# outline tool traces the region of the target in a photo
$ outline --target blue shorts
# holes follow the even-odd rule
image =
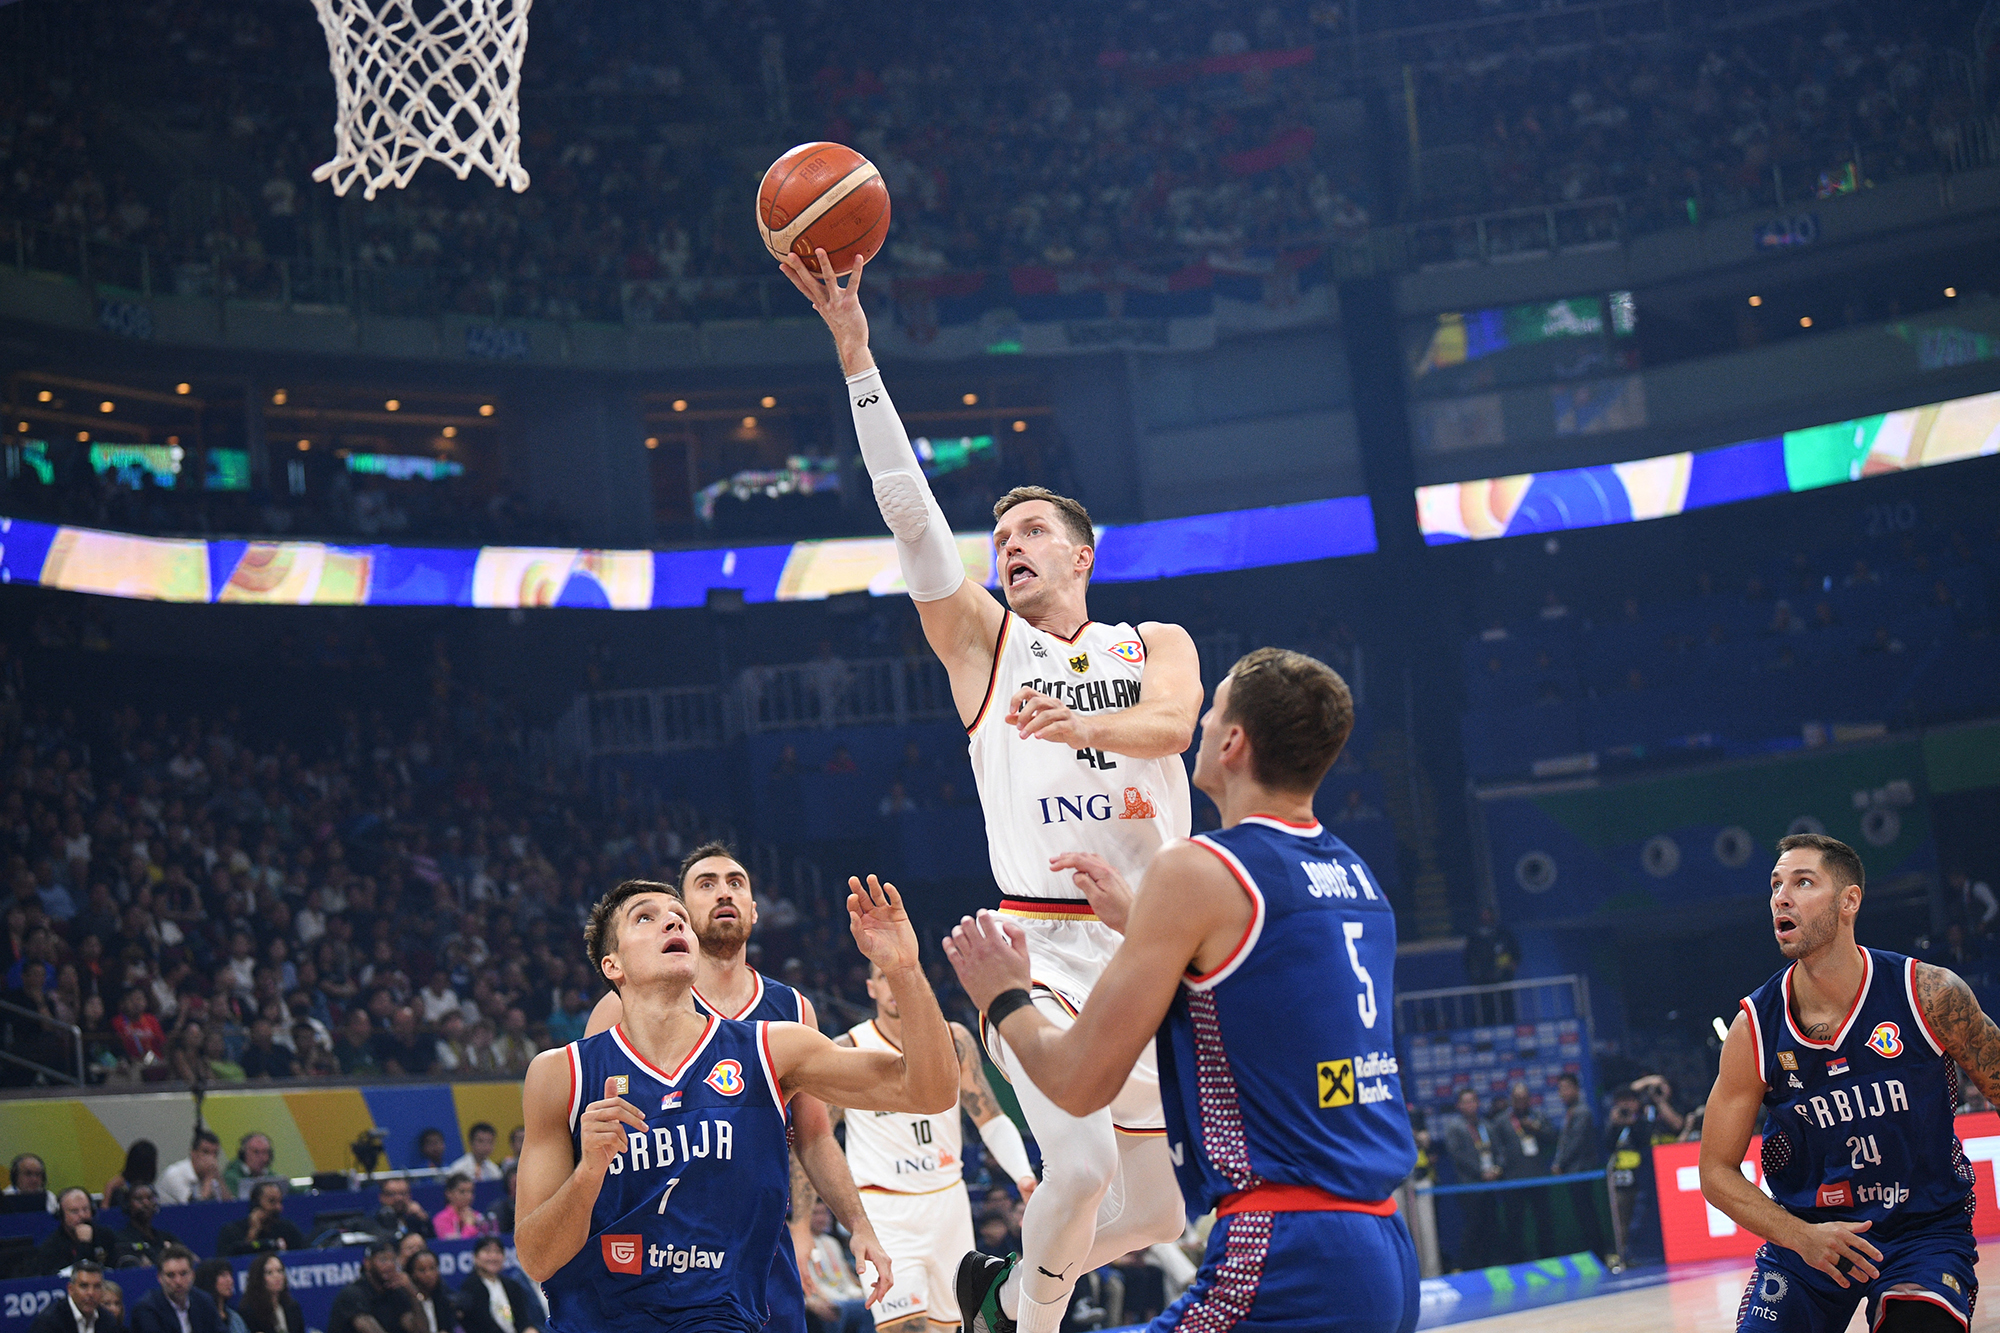
[[[1242,1212],[1217,1220],[1195,1281],[1182,1296],[1148,1326],[1147,1333],[1167,1333],[1178,1328],[1264,1333],[1311,1330],[1315,1333],[1411,1333],[1420,1313],[1419,1265],[1409,1232],[1401,1217],[1345,1212]]]
[[[788,1224],[781,1232],[767,1283],[768,1320],[764,1327],[766,1333],[805,1333],[806,1325],[803,1291],[790,1229]]]
[[[1946,1308],[1968,1329],[1979,1283],[1976,1276],[1977,1250],[1967,1217],[1956,1210],[1936,1223],[1886,1238],[1863,1234],[1882,1254],[1877,1280],[1866,1284],[1854,1280],[1843,1289],[1827,1274],[1806,1264],[1795,1251],[1770,1243],[1763,1245],[1739,1308],[1738,1333],[1839,1333],[1847,1328],[1856,1307],[1865,1301],[1868,1328],[1875,1329],[1885,1297],[1891,1307],[1902,1300],[1922,1300]],[[1911,1283],[1921,1291],[1891,1294],[1892,1287]]]

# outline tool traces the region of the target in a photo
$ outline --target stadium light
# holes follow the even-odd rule
[[[479,415],[483,417],[490,417],[494,415],[495,409],[493,404],[481,404],[478,409]]]
[[[90,432],[87,430],[80,430],[77,434],[77,440],[81,443],[88,442],[90,438]]]
[[[1812,316],[1801,316],[1799,322],[1800,328],[1811,328],[1813,324]]]
[[[645,447],[649,450],[657,449],[659,445],[659,441],[658,437],[647,437],[645,440]]]
[[[1012,430],[1016,433],[1022,433],[1026,431],[1028,427],[1026,420],[1017,419],[1012,422]]]
[[[311,445],[309,439],[301,439],[297,441],[297,449],[301,452],[309,451]]]
[[[755,430],[757,426],[757,418],[754,416],[746,416],[742,418],[741,425],[744,430]]]
[[[455,439],[458,432],[456,426],[448,425],[442,428],[442,434],[445,439]]]
[[[43,389],[37,395],[37,401],[45,403],[51,402],[53,398],[52,390]]]
[[[384,405],[386,410],[390,412],[395,412],[400,410],[401,404],[399,399],[391,398],[386,401]]]
[[[285,389],[280,388],[273,393],[272,398],[272,404],[281,406],[285,405],[288,399],[288,395]]]
[[[963,405],[970,407],[975,406],[978,402],[978,394],[969,392],[962,395],[961,400]]]
[[[185,396],[191,393],[191,385],[187,382],[178,382],[175,387],[176,394]]]
[[[672,404],[672,410],[676,412],[683,412],[687,410],[688,404],[686,399],[675,399]]]
[[[104,400],[100,402],[98,409],[100,413],[109,414],[115,410],[115,405],[113,401],[109,400]]]
[[[766,395],[760,399],[760,405],[767,410],[775,407],[777,401],[774,396]]]
[[[1955,299],[1957,293],[1955,287],[1947,287],[1944,290],[1944,296],[1948,299]]]
[[[1752,308],[1761,306],[1763,298],[1759,295],[1751,295],[1748,299],[1748,303]]]

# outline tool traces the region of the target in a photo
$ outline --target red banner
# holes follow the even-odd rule
[[[1653,1154],[1666,1259],[1674,1263],[1753,1255],[1762,1239],[1744,1230],[1704,1201],[1699,1188],[1699,1142],[1656,1145]],[[2000,1157],[2000,1114],[1985,1112],[1956,1117],[1956,1131],[1976,1172],[1974,1234],[1981,1236],[2000,1235],[2000,1179],[1996,1178],[1995,1163]],[[1752,1138],[1742,1169],[1745,1177],[1762,1187],[1760,1159],[1761,1138]]]

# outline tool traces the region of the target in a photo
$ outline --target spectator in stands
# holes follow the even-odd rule
[[[140,1184],[151,1186],[155,1183],[158,1173],[158,1148],[150,1139],[137,1139],[127,1149],[123,1168],[106,1183],[101,1195],[105,1208],[124,1208],[129,1189]]]
[[[0,1194],[7,1202],[6,1212],[34,1211],[58,1212],[56,1197],[46,1187],[46,1165],[38,1155],[24,1151],[10,1161],[8,1186]]]
[[[397,1244],[397,1255],[399,1266],[405,1264],[411,1259],[428,1248],[428,1239],[414,1230],[403,1235]]]
[[[217,1250],[220,1255],[233,1256],[269,1251],[302,1250],[308,1248],[308,1238],[283,1214],[284,1188],[278,1181],[266,1180],[253,1185],[250,1195],[250,1210],[247,1216],[225,1224],[217,1236]]]
[[[129,1323],[133,1333],[227,1333],[214,1303],[206,1294],[193,1289],[196,1260],[194,1254],[183,1246],[175,1245],[165,1249],[158,1266],[158,1286],[132,1306]]]
[[[357,1007],[348,1011],[339,1039],[334,1045],[333,1056],[343,1076],[365,1078],[386,1072],[377,1058],[373,1041],[375,1035],[369,1013],[365,1008]]]
[[[245,1197],[244,1182],[252,1178],[271,1174],[274,1152],[270,1137],[262,1132],[254,1131],[242,1137],[236,1154],[224,1168],[223,1179],[225,1196],[232,1199]]]
[[[378,1208],[367,1224],[366,1229],[390,1241],[399,1241],[405,1236],[413,1233],[427,1239],[434,1237],[435,1233],[428,1216],[411,1198],[410,1184],[407,1179],[397,1177],[381,1181],[378,1194]]]
[[[583,1037],[586,1031],[591,1003],[581,988],[572,986],[564,988],[561,1006],[550,1014],[548,1021],[548,1039],[550,1047],[564,1046]]]
[[[374,1040],[377,1061],[384,1073],[391,1075],[419,1075],[429,1072],[435,1064],[434,1042],[418,1033],[415,1011],[406,1005],[394,1010],[389,1031],[376,1034]]]
[[[214,1303],[225,1333],[248,1333],[247,1326],[233,1304],[235,1294],[233,1269],[226,1259],[212,1258],[199,1264],[195,1270],[194,1289],[208,1296]]]
[[[443,1073],[455,1073],[467,1068],[469,1055],[466,1024],[462,1010],[454,1008],[443,1015],[439,1022],[434,1046],[437,1068]]]
[[[293,1078],[296,1070],[296,1058],[292,1049],[276,1042],[276,1028],[272,1021],[261,1016],[251,1024],[250,1039],[241,1055],[240,1064],[247,1078],[252,1080]]]
[[[360,1276],[335,1297],[325,1333],[428,1333],[428,1324],[418,1305],[417,1297],[399,1262],[395,1240],[382,1239],[368,1245]]]
[[[425,1027],[436,1027],[448,1013],[460,1010],[461,1000],[452,987],[448,971],[441,967],[432,970],[430,979],[417,998],[422,1010],[422,1022]]]
[[[110,1260],[108,1238],[102,1230],[94,1225],[91,1197],[88,1191],[80,1187],[71,1187],[58,1193],[59,1225],[36,1250],[27,1270],[31,1275],[54,1275],[69,1269],[76,1263],[87,1259],[105,1266]]]
[[[1531,1180],[1549,1175],[1549,1163],[1558,1136],[1535,1107],[1527,1083],[1518,1080],[1511,1086],[1508,1107],[1494,1119],[1492,1140],[1502,1180]],[[1502,1192],[1498,1198],[1501,1216],[1500,1233],[1514,1251],[1513,1262],[1532,1260],[1553,1252],[1554,1226],[1547,1187],[1532,1186],[1519,1190]],[[1527,1238],[1524,1225],[1528,1211],[1533,1213],[1536,1231],[1532,1247]]]
[[[113,1322],[99,1329],[99,1333],[112,1333],[112,1329],[121,1327],[125,1324],[126,1312],[123,1288],[117,1281],[106,1278],[102,1284],[102,1290],[99,1300],[99,1313]]]
[[[486,1237],[476,1243],[473,1254],[473,1273],[464,1280],[457,1292],[458,1317],[465,1333],[540,1333],[541,1316],[539,1306],[521,1283],[503,1274],[506,1256],[505,1245],[496,1237]]]
[[[494,1040],[492,1048],[498,1071],[510,1074],[522,1073],[539,1049],[528,1032],[525,1010],[515,1005],[507,1009],[500,1035]]]
[[[1443,1136],[1446,1153],[1456,1172],[1458,1184],[1472,1184],[1500,1179],[1500,1168],[1490,1126],[1480,1113],[1479,1093],[1467,1087],[1459,1092],[1456,1102],[1457,1115],[1444,1118]],[[1495,1261],[1494,1208],[1491,1195],[1481,1193],[1458,1196],[1462,1219],[1461,1242],[1456,1267],[1461,1270],[1485,1268]]]
[[[437,1239],[468,1239],[489,1233],[490,1221],[473,1207],[474,1185],[471,1177],[455,1171],[448,1178],[445,1185],[445,1205],[432,1219]]]
[[[1947,871],[1946,879],[1953,906],[1972,935],[1985,936],[1992,933],[1996,919],[2000,919],[2000,903],[1990,885],[1972,877],[1963,866],[1953,866]]]
[[[867,1333],[874,1326],[865,1301],[866,1295],[845,1246],[833,1232],[832,1218],[824,1203],[815,1203],[812,1219],[813,1245],[810,1257],[810,1277],[812,1285],[806,1298],[806,1309],[813,1326],[821,1333]]]
[[[113,1266],[120,1268],[139,1266],[155,1267],[168,1246],[180,1244],[179,1238],[169,1231],[154,1224],[159,1206],[155,1185],[140,1183],[127,1190],[124,1210],[127,1226],[113,1235]]]
[[[439,1258],[425,1247],[406,1257],[403,1267],[418,1300],[418,1307],[426,1320],[426,1333],[451,1333],[458,1328],[458,1316],[453,1294],[441,1281]]]
[[[280,1255],[265,1252],[254,1259],[249,1266],[238,1309],[249,1333],[305,1333],[306,1326],[302,1310],[289,1289],[288,1277]]]
[[[508,1154],[502,1164],[503,1171],[513,1169],[518,1164],[525,1135],[524,1126],[517,1125],[510,1131],[508,1143]]]
[[[176,1205],[198,1201],[215,1201],[231,1197],[224,1191],[221,1178],[220,1139],[213,1131],[203,1128],[195,1132],[188,1157],[171,1164],[161,1174],[156,1190],[162,1205]]]
[[[442,1130],[435,1127],[426,1127],[420,1131],[417,1137],[416,1149],[419,1160],[424,1167],[440,1172],[445,1171],[446,1142]]]
[[[326,1037],[309,1021],[299,1020],[294,1023],[292,1049],[295,1061],[294,1074],[301,1078],[331,1077],[341,1071]]]
[[[901,780],[891,782],[889,789],[878,804],[878,814],[884,819],[918,811],[918,805],[908,794]]]
[[[448,1170],[453,1173],[460,1174],[475,1182],[500,1180],[502,1173],[502,1167],[491,1158],[497,1139],[497,1132],[491,1124],[483,1121],[474,1124],[469,1128],[467,1138],[468,1151],[449,1165]]]
[[[72,1266],[64,1300],[51,1302],[32,1320],[27,1333],[115,1333],[119,1321],[100,1312],[104,1281],[102,1264],[83,1259]]]
[[[503,1168],[501,1196],[487,1216],[492,1228],[483,1234],[497,1234],[511,1235],[515,1228],[515,1204],[518,1180],[518,1161],[509,1161]]]

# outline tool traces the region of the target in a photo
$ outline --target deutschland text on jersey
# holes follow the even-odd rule
[[[589,1235],[582,1249],[543,1285],[557,1333],[656,1333],[661,1329],[762,1329],[767,1319],[766,1288],[784,1219],[789,1181],[785,1112],[769,1059],[768,1025],[709,1017],[699,1040],[677,1069],[663,1070],[636,1053],[620,1026],[566,1047],[572,1081],[569,1117],[574,1151],[582,1109],[603,1095],[606,1077],[620,1080],[621,1095],[647,1116],[647,1131],[627,1130],[627,1147],[614,1158],[591,1214]]]

